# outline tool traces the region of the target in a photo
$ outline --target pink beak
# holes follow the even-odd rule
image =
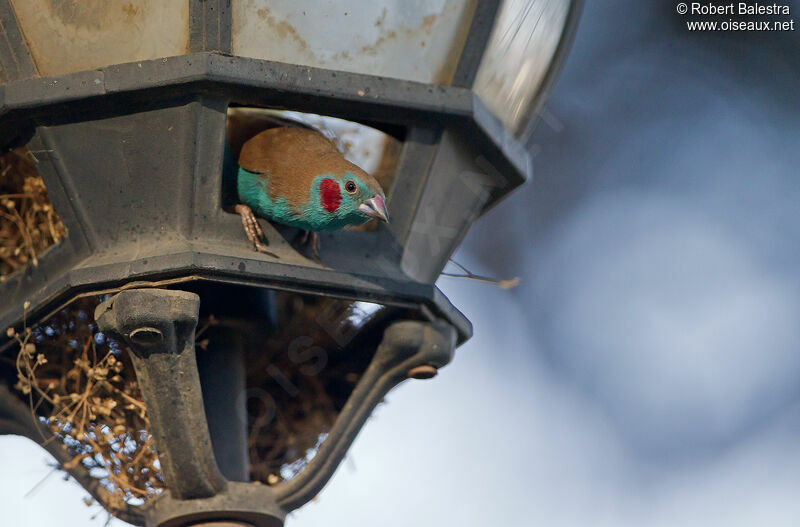
[[[387,223],[389,222],[388,213],[383,196],[381,196],[376,194],[359,205],[358,210],[370,217],[376,218]]]

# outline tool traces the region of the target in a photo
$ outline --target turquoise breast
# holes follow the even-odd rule
[[[355,209],[351,211],[344,207],[333,213],[325,211],[320,205],[319,194],[319,182],[326,177],[333,176],[318,176],[312,185],[308,202],[304,205],[298,208],[293,207],[285,198],[270,196],[268,190],[269,176],[255,173],[239,168],[237,179],[237,190],[240,202],[250,207],[256,215],[289,226],[315,232],[337,230],[349,225],[357,225],[363,223],[369,219]]]

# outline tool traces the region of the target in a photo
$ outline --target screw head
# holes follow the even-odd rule
[[[438,374],[438,370],[434,367],[429,365],[422,365],[413,368],[408,371],[407,374],[409,378],[420,379],[429,379],[434,377]]]

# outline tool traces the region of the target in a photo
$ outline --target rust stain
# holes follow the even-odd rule
[[[144,3],[128,1],[124,3],[119,0],[47,0],[46,5],[53,17],[65,25],[81,29],[96,30],[106,29],[120,18],[117,9],[121,8],[127,21],[142,13],[141,7],[136,5]]]
[[[322,65],[341,63],[342,61],[351,62],[357,57],[366,55],[374,57],[380,55],[382,48],[391,42],[399,40],[413,42],[419,42],[420,48],[427,48],[422,53],[426,52],[429,43],[435,47],[442,45],[435,40],[437,27],[442,17],[448,15],[447,11],[427,15],[414,27],[402,26],[391,29],[387,28],[388,8],[384,7],[379,17],[375,20],[374,25],[379,31],[378,37],[375,41],[351,50],[340,51],[324,58],[318,56],[293,25],[277,16],[267,7],[256,10],[257,15],[279,39],[294,41],[302,52],[314,63]],[[433,65],[431,81],[435,84],[446,85],[450,83],[466,39],[466,31],[474,14],[477,0],[467,0],[468,4],[461,14],[456,27],[465,29],[458,31],[444,58],[439,64]],[[447,8],[456,11],[463,8],[458,2],[449,2]]]
[[[424,17],[421,24],[416,28],[403,27],[399,29],[408,37],[412,37],[419,32],[432,33],[438,19],[440,15],[431,14]],[[374,43],[364,46],[359,50],[363,53],[371,55],[377,55],[380,47],[386,42],[397,38],[397,32],[393,30],[387,32],[383,30],[380,37]],[[380,17],[375,23],[375,27],[382,28],[387,14],[385,7]],[[426,45],[422,40],[422,48]]]
[[[384,7],[381,15],[376,21],[374,25],[376,26],[374,27],[381,27],[383,24],[386,18],[387,14],[387,9],[388,8]]]
[[[380,37],[372,44],[363,46],[360,50],[362,54],[363,53],[371,55],[377,55],[379,47],[383,45],[387,41],[395,39],[397,37],[397,33],[393,30],[391,30]]]
[[[122,10],[125,14],[127,18],[133,18],[141,13],[141,8],[136,6],[132,3],[128,3],[122,7]]]
[[[429,33],[431,32],[437,20],[438,15],[432,14],[424,17],[422,23],[418,29],[423,30]]]
[[[285,39],[289,37],[299,45],[301,51],[307,51],[309,47],[306,41],[298,33],[294,26],[283,20],[279,21],[273,16],[268,8],[257,9],[257,15],[263,20],[274,30],[280,39]]]

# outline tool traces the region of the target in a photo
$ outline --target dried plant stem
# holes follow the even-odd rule
[[[510,279],[499,279],[475,274],[470,271],[464,266],[451,258],[449,261],[456,266],[462,271],[462,274],[451,273],[447,272],[442,272],[441,275],[444,276],[459,278],[464,278],[491,283],[496,285],[502,289],[508,289],[516,287],[519,283],[519,278],[515,277]]]

